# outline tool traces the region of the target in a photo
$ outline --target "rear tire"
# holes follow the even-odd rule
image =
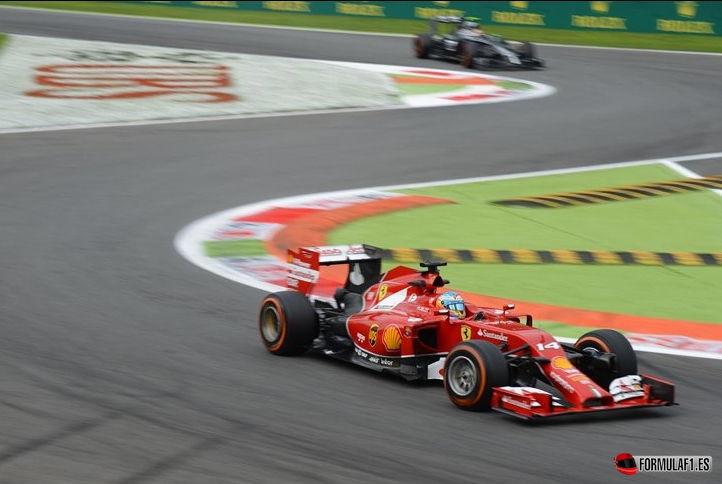
[[[444,385],[447,395],[454,404],[462,409],[476,411],[491,409],[492,388],[509,384],[509,370],[504,356],[496,346],[489,342],[480,340],[469,340],[455,345],[447,356],[444,367]]]
[[[303,354],[310,346],[319,333],[319,326],[316,312],[311,303],[304,294],[296,291],[284,291],[270,294],[262,301],[259,316],[259,328],[261,337],[267,350],[278,355],[286,356]]]
[[[607,390],[612,380],[624,376],[637,374],[638,369],[636,353],[625,336],[617,331],[609,329],[601,329],[589,332],[580,337],[574,345],[575,349],[582,350],[585,348],[593,348],[601,352],[614,354],[615,356],[612,362],[612,369],[601,369],[592,367],[588,368],[580,368],[580,370],[589,376],[593,381]]]
[[[461,46],[461,55],[460,64],[464,67],[466,67],[470,69],[474,68],[475,64],[474,60],[477,55],[477,49],[476,45],[470,42],[464,42]]]
[[[413,41],[414,53],[417,58],[421,58],[423,59],[428,57],[431,49],[432,43],[432,39],[430,34],[426,33],[422,34],[417,34]]]

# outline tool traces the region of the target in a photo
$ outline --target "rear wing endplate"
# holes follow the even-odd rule
[[[350,267],[344,288],[353,292],[362,293],[369,287],[380,279],[381,269],[382,249],[366,244],[355,244],[351,245],[344,245],[309,247],[302,247],[296,250],[288,249],[287,264],[287,287],[309,295],[319,279],[321,266],[325,266],[345,264]]]

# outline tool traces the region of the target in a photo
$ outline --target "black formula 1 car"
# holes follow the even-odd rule
[[[561,343],[548,333],[533,326],[532,315],[515,313],[513,303],[497,308],[479,306],[463,300],[458,292],[446,288],[449,281],[440,276],[439,267],[447,265],[441,261],[421,262],[421,270],[400,266],[381,273],[381,249],[366,245],[289,248],[287,258],[287,290],[268,294],[260,303],[259,326],[262,341],[268,351],[277,355],[298,355],[308,351],[315,352],[381,372],[388,372],[409,380],[443,380],[448,397],[458,407],[469,410],[494,410],[526,419],[633,408],[674,405],[674,384],[651,375],[638,374],[636,354],[622,333],[607,329],[590,331],[571,344]],[[339,269],[346,281],[323,279],[321,268]],[[319,286],[330,291],[322,295]]]
[[[414,54],[419,58],[436,58],[456,62],[468,68],[507,68],[540,69],[545,68],[545,61],[537,57],[536,46],[530,42],[519,42],[506,40],[499,36],[485,34],[474,19],[451,16],[440,16],[430,19],[429,32],[416,35],[413,40]]]

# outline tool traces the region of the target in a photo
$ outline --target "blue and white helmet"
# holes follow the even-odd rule
[[[466,318],[465,302],[461,295],[454,291],[448,291],[439,296],[436,303],[438,307],[448,309],[452,317],[461,318]]]

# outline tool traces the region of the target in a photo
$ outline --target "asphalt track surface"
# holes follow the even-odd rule
[[[541,49],[551,68],[512,75],[557,86],[557,95],[542,99],[490,105],[2,135],[0,143],[0,483],[297,483],[628,482],[613,467],[613,457],[622,452],[643,455],[712,455],[718,460],[712,474],[650,474],[634,477],[639,482],[720,482],[720,361],[640,353],[640,370],[673,380],[678,386],[679,407],[529,425],[499,414],[474,414],[455,409],[438,385],[415,385],[316,357],[278,358],[264,351],[257,334],[256,315],[262,292],[220,278],[190,264],[173,250],[173,238],[188,222],[227,208],[270,198],[331,190],[490,175],[722,151],[720,128],[722,65],[719,57],[548,47]],[[97,17],[0,9],[0,32],[251,53],[455,69],[451,64],[413,59],[409,39]],[[689,166],[702,174],[720,173],[719,160]],[[444,230],[443,221],[423,221],[432,230]]]

